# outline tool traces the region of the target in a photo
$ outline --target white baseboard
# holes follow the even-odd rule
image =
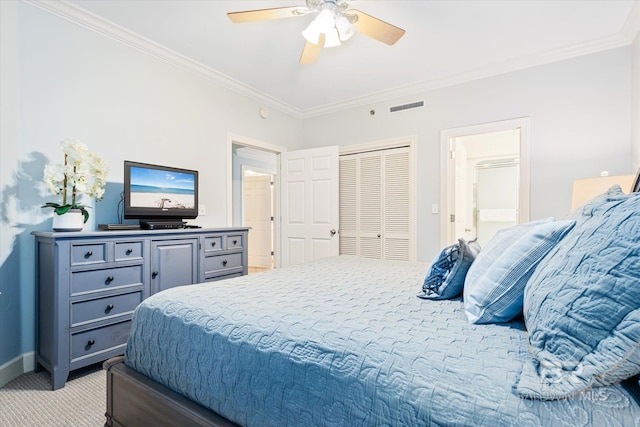
[[[14,379],[27,372],[33,371],[35,368],[35,356],[34,352],[29,352],[18,356],[10,361],[0,365],[0,388],[2,387]]]

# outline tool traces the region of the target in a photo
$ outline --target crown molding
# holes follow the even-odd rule
[[[88,29],[123,44],[155,57],[237,93],[299,118],[302,112],[298,109],[243,83],[159,44],[70,3],[64,0],[55,1],[39,0],[22,0],[26,3],[32,5],[59,17]]]
[[[628,17],[622,30],[622,32],[629,42],[629,43],[633,43],[640,31],[640,1],[636,0],[632,9]]]
[[[616,48],[631,44],[640,30],[640,1],[636,1],[632,10],[621,32],[607,38],[554,50],[537,55],[528,56],[494,64],[452,76],[390,89],[334,103],[303,110],[299,109],[174,51],[87,11],[64,0],[55,1],[39,0],[22,0],[25,2],[118,42],[165,61],[230,90],[300,119],[310,118],[373,104],[407,96],[416,96],[416,94],[524,69]]]
[[[302,115],[303,119],[324,115],[351,108],[360,107],[403,97],[424,98],[422,93],[446,87],[520,70],[590,54],[625,46],[632,42],[622,34],[617,34],[607,38],[563,48],[543,53],[502,62],[455,75],[420,83],[399,87],[334,104],[329,104],[304,111]]]

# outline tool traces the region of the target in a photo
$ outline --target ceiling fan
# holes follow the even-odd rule
[[[312,63],[316,61],[323,47],[330,47],[337,46],[352,37],[355,32],[359,32],[389,45],[395,44],[404,34],[405,30],[355,9],[348,9],[348,3],[343,0],[306,0],[306,7],[294,6],[232,12],[226,13],[232,22],[237,23],[293,17],[311,14],[317,15],[309,25],[302,33],[306,41],[300,60],[301,64]]]

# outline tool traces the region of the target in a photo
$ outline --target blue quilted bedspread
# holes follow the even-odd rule
[[[481,426],[640,426],[640,407],[621,385],[598,388],[571,399],[555,401],[521,400],[513,390],[524,363],[531,363],[525,332],[520,321],[498,325],[472,325],[467,322],[461,301],[432,301],[416,298],[429,264],[368,260],[352,257],[335,257],[308,264],[218,282],[173,288],[148,298],[136,310],[126,352],[127,365],[242,426],[426,426],[430,425]]]

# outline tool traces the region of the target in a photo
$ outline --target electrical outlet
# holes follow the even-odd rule
[[[206,215],[206,205],[202,204],[201,203],[198,207],[198,215]]]
[[[431,213],[434,214],[438,214],[439,212],[439,205],[437,204],[432,204]]]

